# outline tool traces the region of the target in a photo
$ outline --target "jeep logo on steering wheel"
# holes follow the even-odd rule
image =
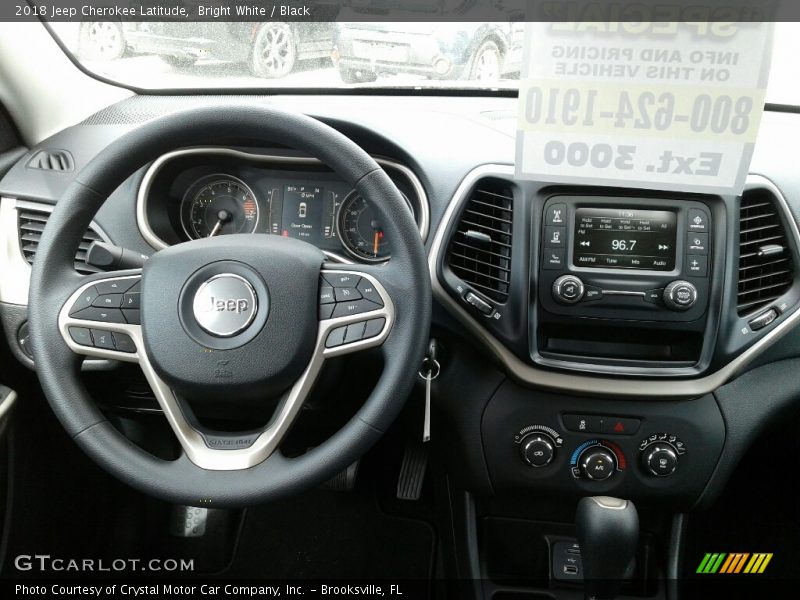
[[[250,326],[256,315],[258,307],[257,298],[254,288],[244,277],[231,273],[224,273],[212,277],[202,284],[194,296],[193,305],[194,318],[200,327],[209,334],[218,337],[232,337],[242,332]]]

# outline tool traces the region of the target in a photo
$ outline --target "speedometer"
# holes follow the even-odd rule
[[[379,262],[387,260],[390,256],[390,244],[378,219],[373,209],[362,196],[354,192],[347,197],[342,204],[339,214],[338,223],[339,237],[345,249],[357,259],[368,262]]]
[[[190,239],[196,239],[234,233],[253,233],[256,229],[259,218],[259,208],[257,200],[251,189],[240,179],[226,175],[210,175],[199,180],[188,190],[183,200],[181,210],[181,219],[184,231]]]

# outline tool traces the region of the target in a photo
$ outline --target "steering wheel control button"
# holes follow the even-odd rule
[[[576,304],[582,299],[585,290],[582,281],[577,277],[573,275],[565,275],[558,278],[553,284],[552,290],[553,298],[561,304],[568,305]]]
[[[141,294],[138,292],[134,293],[127,293],[123,295],[121,307],[125,309],[139,309],[141,305],[141,299],[140,301]]]
[[[360,341],[363,337],[365,326],[365,322],[359,322],[347,326],[347,330],[344,339],[344,344]]]
[[[92,329],[91,334],[94,341],[94,347],[112,350],[116,350],[111,332],[102,330]]]
[[[529,466],[537,468],[547,466],[553,460],[555,453],[555,445],[553,440],[548,435],[541,433],[535,433],[523,439],[520,445],[520,451],[523,459]]]
[[[129,290],[137,282],[132,279],[126,279],[122,280],[113,280],[103,281],[95,284],[95,287],[99,295],[120,294]]]
[[[357,287],[358,290],[363,298],[377,304],[382,307],[384,306],[383,300],[378,292],[372,284],[366,279],[362,278]]]
[[[81,327],[69,327],[69,334],[71,338],[76,344],[89,347],[94,346],[93,340],[89,329]]]
[[[583,474],[589,479],[596,481],[602,481],[611,477],[616,469],[616,457],[612,451],[602,446],[593,446],[584,450],[579,460],[580,467]]]
[[[599,416],[572,414],[564,414],[563,419],[565,428],[570,431],[582,433],[600,433],[602,429],[603,418]]]
[[[342,327],[339,327],[331,331],[328,336],[325,344],[326,348],[332,348],[340,346],[343,344],[347,329],[347,325]]]
[[[334,287],[327,285],[322,285],[320,288],[319,297],[319,301],[320,305],[325,305],[330,304],[335,302],[334,291]]]
[[[685,281],[674,281],[667,286],[664,290],[663,297],[664,303],[671,309],[677,311],[684,311],[689,309],[697,302],[698,294],[696,287],[692,283]]]
[[[335,274],[325,273],[325,279],[335,288],[352,288],[357,287],[361,279],[360,277],[356,275],[343,273],[341,274]]]
[[[324,304],[320,305],[319,310],[319,320],[326,320],[332,318],[332,315],[335,308],[335,304],[331,303],[332,304]]]
[[[112,335],[116,350],[126,353],[136,353],[136,347],[134,342],[131,337],[126,334],[117,332],[113,332]]]
[[[374,303],[363,299],[347,302],[338,302],[335,306],[332,317],[336,318],[360,314],[376,310],[380,307]]]
[[[120,308],[123,296],[122,294],[109,294],[99,296],[93,301],[92,306],[102,308]]]
[[[678,457],[676,451],[671,445],[664,443],[656,443],[647,447],[644,451],[642,457],[644,470],[657,477],[665,477],[673,474],[677,468],[678,464]]]
[[[231,273],[223,273],[212,277],[200,286],[195,294],[192,306],[194,317],[199,327],[212,336],[223,338],[232,337],[246,330],[253,321],[258,310],[258,302],[254,288],[244,277]]]
[[[335,288],[335,298],[336,302],[349,302],[363,298],[361,294],[355,287],[348,287],[346,288]]]
[[[386,318],[375,318],[377,319],[372,319],[366,322],[365,328],[364,330],[363,339],[368,339],[376,337],[381,333],[384,327],[386,322]]]
[[[464,300],[469,304],[475,308],[485,316],[491,316],[494,311],[493,307],[487,302],[472,292],[467,292],[464,296]]]
[[[141,324],[141,311],[138,309],[123,309],[122,312],[128,324],[139,325]]]
[[[74,318],[83,320],[107,323],[118,323],[122,324],[127,323],[120,309],[108,309],[93,307],[88,307],[72,315]]]
[[[83,291],[80,297],[76,299],[70,309],[69,315],[73,316],[79,311],[92,306],[93,302],[99,295],[94,287],[90,287]]]
[[[141,279],[137,279],[133,286],[128,289],[127,293],[131,294],[136,293],[140,293],[141,291]]]

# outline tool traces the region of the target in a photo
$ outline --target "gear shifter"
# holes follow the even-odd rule
[[[581,498],[578,504],[576,514],[576,526],[582,561],[585,586],[585,595],[588,600],[612,600],[618,596],[622,581],[632,576],[634,567],[634,558],[639,536],[639,521],[635,506],[631,501],[603,496]]]

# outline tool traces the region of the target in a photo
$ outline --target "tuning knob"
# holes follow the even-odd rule
[[[578,463],[583,474],[589,479],[597,481],[605,480],[612,476],[616,469],[617,465],[616,457],[613,452],[604,446],[596,445],[588,448],[583,451],[579,458]]]
[[[642,457],[642,465],[647,472],[658,477],[665,477],[674,473],[678,465],[678,456],[674,447],[670,444],[657,442],[648,446],[643,450]]]
[[[573,275],[564,275],[555,280],[552,287],[552,294],[555,301],[561,304],[570,305],[577,303],[583,298],[584,292],[584,285],[580,278]]]
[[[555,444],[553,440],[549,435],[537,432],[522,439],[520,446],[520,450],[523,460],[529,465],[533,467],[543,467],[549,464],[553,460],[555,453]]]
[[[671,282],[664,290],[663,297],[665,305],[669,308],[676,311],[684,311],[688,310],[696,303],[698,296],[697,288],[692,283],[681,280]]]

